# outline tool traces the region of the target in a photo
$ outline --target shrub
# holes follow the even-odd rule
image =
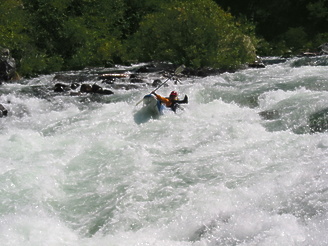
[[[284,40],[286,41],[286,45],[294,52],[298,53],[302,48],[305,48],[304,44],[305,45],[307,41],[307,35],[302,27],[297,27],[299,28],[289,28],[287,32],[283,35]]]
[[[18,61],[19,65],[18,73],[23,76],[26,77],[31,77],[35,76],[39,74],[47,74],[58,71],[62,70],[64,62],[64,60],[59,56],[49,56],[41,52],[32,49],[27,52],[24,53],[23,58]]]
[[[191,0],[193,1],[179,2],[163,6],[161,12],[151,14],[147,15],[141,23],[140,28],[134,35],[131,43],[134,57],[142,61],[152,61],[154,60],[171,62],[177,64],[184,64],[196,68],[205,67],[207,66],[217,68],[233,68],[255,59],[255,55],[254,38],[243,33],[243,28],[235,23],[234,18],[228,13],[223,11],[216,3],[211,0]]]

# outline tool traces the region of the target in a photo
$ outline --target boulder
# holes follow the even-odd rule
[[[0,105],[0,117],[2,117],[7,116],[8,112],[6,108],[1,104]]]
[[[164,71],[174,71],[174,67],[175,67],[173,64],[157,62],[152,62],[154,63],[147,64],[140,67],[135,70],[136,73],[156,73]]]
[[[323,44],[318,47],[320,50],[320,54],[324,55],[322,54],[328,54],[328,43],[325,43]]]
[[[183,75],[190,76],[205,77],[220,74],[222,72],[226,72],[219,69],[212,68],[208,67],[205,67],[196,69],[188,67],[186,67],[182,72]]]
[[[265,68],[265,66],[261,58],[262,57],[257,56],[256,58],[257,58],[253,63],[249,63],[248,66],[248,67],[253,68]]]
[[[0,84],[3,82],[12,80],[18,77],[16,71],[16,64],[15,59],[10,56],[10,52],[9,49],[1,49],[0,60]]]
[[[70,85],[62,83],[56,83],[54,87],[54,92],[63,92],[77,89],[80,85],[79,83],[74,82]]]
[[[259,112],[259,114],[263,119],[268,120],[278,119],[280,116],[279,112],[276,110],[267,110],[265,111]]]
[[[99,94],[108,95],[114,94],[114,92],[110,91],[112,90],[102,88],[102,87],[96,84],[91,85],[89,84],[82,84],[80,90],[80,92],[89,93],[95,93]]]
[[[131,74],[130,77],[129,82],[132,83],[145,83],[145,81],[136,74]]]

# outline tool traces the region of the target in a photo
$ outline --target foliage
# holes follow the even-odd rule
[[[225,68],[235,67],[253,59],[255,55],[255,46],[259,55],[282,55],[290,50],[295,53],[316,48],[323,43],[328,42],[327,28],[328,22],[328,0],[278,0],[274,1],[240,0],[118,0],[0,0],[0,47],[9,48],[18,65],[19,73],[23,76],[34,76],[41,73],[49,73],[60,70],[80,69],[89,66],[107,66],[132,60],[136,62],[153,60],[168,61],[179,64],[183,63],[196,68],[205,66]]]
[[[242,16],[255,22],[257,35],[262,37],[271,47],[265,50],[270,52],[263,55],[278,55],[282,53],[287,49],[292,50],[295,55],[302,51],[309,49],[315,50],[314,40],[318,35],[326,33],[328,22],[328,0],[275,0],[277,1],[265,0],[260,1],[256,0],[243,1],[245,0],[214,0],[225,9],[231,10],[232,14],[236,16]],[[277,47],[281,47],[280,51]],[[327,42],[328,40],[323,41]]]
[[[23,3],[19,0],[2,0],[0,3],[0,47],[5,47],[10,49],[14,55],[20,58],[20,51],[21,47],[27,45],[31,41],[28,35],[25,33],[26,29],[26,16],[21,4]]]
[[[39,0],[24,0],[26,9],[30,12],[32,27],[29,34],[38,38],[35,40],[36,46],[49,56],[56,55],[62,57],[65,63],[63,68],[70,69],[75,69],[82,68],[88,65],[102,65],[113,58],[113,52],[105,54],[98,52],[103,52],[103,49],[97,48],[104,43],[116,43],[111,40],[120,39],[121,33],[119,29],[115,27],[122,17],[124,3],[120,0],[113,0],[109,2],[105,0],[57,0],[53,1]]]
[[[225,12],[211,0],[195,0],[194,1],[176,2],[162,7],[161,11],[147,15],[141,23],[139,31],[134,36],[132,40],[135,46],[134,55],[143,61],[159,60],[160,61],[169,61],[178,64],[185,64],[192,67],[197,68],[208,66],[213,67],[228,68],[235,67],[241,64],[254,59],[255,55],[254,40],[241,31],[243,29],[238,27],[229,13]]]
[[[314,37],[316,38],[313,39],[313,43],[312,47],[318,47],[323,44],[326,43],[327,43],[328,37],[328,32],[324,33],[320,33]]]
[[[42,73],[50,73],[58,71],[60,71],[62,67],[63,62],[62,58],[58,56],[54,56],[50,57],[37,51],[29,51],[31,52],[26,52],[24,56],[20,61],[20,73],[23,74],[28,77],[35,76]]]
[[[328,5],[327,0],[318,0],[316,1],[312,1],[307,4],[306,7],[309,13],[309,20],[317,27],[316,30],[325,31],[327,27],[328,17]]]
[[[307,35],[302,27],[297,27],[299,28],[289,28],[286,33],[282,34],[284,35],[284,40],[285,40],[288,47],[290,47],[290,49],[299,51],[300,50],[303,48],[307,41]]]

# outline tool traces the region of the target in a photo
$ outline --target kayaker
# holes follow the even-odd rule
[[[165,106],[171,108],[175,113],[176,111],[176,110],[179,106],[179,104],[187,104],[188,102],[188,98],[186,94],[183,100],[179,100],[178,98],[178,94],[176,91],[172,91],[169,96],[170,97],[163,97],[155,93],[155,91],[153,91],[152,94],[154,94],[158,100],[165,104]]]

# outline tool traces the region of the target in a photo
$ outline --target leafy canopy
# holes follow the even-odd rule
[[[184,64],[191,67],[198,68],[207,66],[219,68],[229,68],[236,67],[246,62],[253,61],[255,57],[255,38],[252,36],[247,36],[242,28],[236,24],[233,17],[228,13],[222,10],[216,3],[211,0],[194,0],[190,1],[178,1],[173,4],[163,5],[160,11],[147,15],[140,24],[140,30],[133,36],[134,55],[143,61],[168,61],[177,64]]]

